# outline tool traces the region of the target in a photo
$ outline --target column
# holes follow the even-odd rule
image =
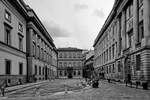
[[[139,35],[138,30],[138,24],[139,20],[138,9],[138,0],[134,0],[133,3],[133,30],[134,38],[135,46],[138,42],[138,33]]]
[[[117,25],[118,23],[117,27],[118,39],[118,45],[117,50],[118,48],[117,52],[118,50],[118,57],[121,53],[121,17],[120,16],[118,17],[118,21]]]
[[[28,42],[27,40],[28,44],[27,42],[29,56],[33,56],[32,45],[32,39],[33,33],[33,29],[29,29],[29,33],[28,36],[29,34],[28,38]]]
[[[144,20],[144,39],[142,41],[142,46],[150,46],[150,0],[143,0],[144,12],[143,18]]]
[[[30,82],[34,81],[33,80],[32,77],[33,67],[32,62],[33,64],[32,59],[32,54],[33,56],[32,47],[32,40],[33,30],[34,29],[30,28],[27,34],[27,47],[26,45],[27,49],[27,79],[28,77],[27,81]]]
[[[35,58],[38,58],[37,49],[37,47],[38,37],[36,32],[35,37],[35,49],[36,47],[35,52]]]
[[[125,11],[122,11],[122,18],[121,19],[122,21],[121,26],[122,24],[121,28],[121,32],[122,36],[121,34],[122,38],[122,49],[124,50],[126,47],[126,16]]]

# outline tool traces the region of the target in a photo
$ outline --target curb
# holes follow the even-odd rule
[[[26,84],[12,87],[9,87],[5,89],[5,94],[8,95],[6,94],[11,94],[21,91],[23,91],[34,88],[36,85],[44,84],[45,83],[50,82],[48,81],[40,81],[42,82],[30,83]],[[15,87],[16,87],[16,88],[15,89]]]

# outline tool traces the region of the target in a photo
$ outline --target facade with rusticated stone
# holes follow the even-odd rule
[[[58,70],[57,68],[58,74],[58,78],[82,78],[82,72],[83,72],[82,70],[83,66],[83,62],[82,49],[72,48],[68,47],[70,48],[59,48],[57,49],[58,53]]]
[[[115,0],[114,6],[97,37],[95,40],[94,45],[95,54],[94,61],[94,66],[97,72],[97,73],[101,73],[106,78],[123,81],[126,80],[130,80],[133,82],[140,81],[141,83],[146,82],[150,82],[150,29],[150,0]]]

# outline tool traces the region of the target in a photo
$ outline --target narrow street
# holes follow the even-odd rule
[[[77,79],[72,80],[74,79],[70,80],[57,80],[50,82],[43,86],[40,86],[38,91],[36,93],[35,90],[36,90],[35,88],[24,91],[17,93],[10,94],[6,96],[8,98],[1,98],[0,96],[0,100],[150,100],[150,90],[137,89],[135,88],[127,87],[123,84],[117,83],[109,83],[105,81],[100,81],[99,88],[95,88],[87,87],[83,89],[80,89],[83,87],[78,84],[82,81]],[[67,91],[73,91],[71,92],[65,92],[65,87],[67,87]]]

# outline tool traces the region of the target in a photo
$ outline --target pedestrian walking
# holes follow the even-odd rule
[[[1,93],[4,98],[5,94],[6,81],[3,81],[3,83],[0,87]]]
[[[1,86],[1,93],[4,98],[5,95],[5,87],[3,86]]]

